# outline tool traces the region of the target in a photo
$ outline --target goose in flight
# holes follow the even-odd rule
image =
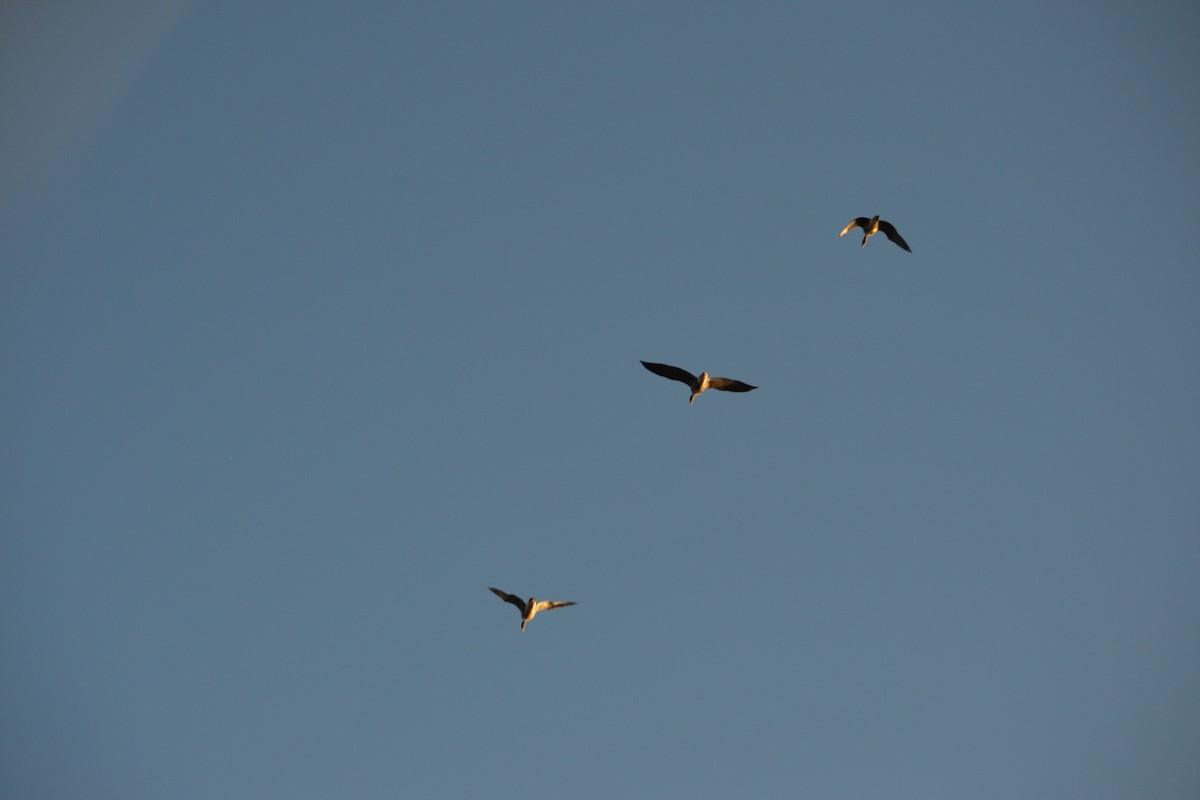
[[[502,591],[493,587],[488,587],[493,593],[505,601],[517,607],[521,613],[521,629],[523,633],[526,624],[534,618],[536,614],[542,611],[563,607],[575,605],[575,601],[539,601],[534,597],[524,600],[517,596]]]
[[[737,392],[749,392],[757,387],[736,380],[719,377],[710,377],[707,372],[703,372],[697,377],[680,368],[664,364],[641,361],[642,365],[648,370],[660,376],[687,384],[691,390],[689,404],[693,403],[696,396],[708,389]]]
[[[892,224],[881,220],[877,214],[874,218],[858,217],[850,222],[839,235],[839,239],[856,227],[861,227],[864,233],[863,239],[860,247],[864,247],[869,237],[878,232],[883,232],[888,239],[906,251],[912,253],[911,249]]]

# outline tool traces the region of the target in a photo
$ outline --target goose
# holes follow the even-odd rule
[[[758,388],[737,380],[719,377],[710,377],[707,372],[703,372],[697,377],[678,367],[657,363],[641,361],[642,365],[648,370],[660,376],[687,384],[691,390],[689,404],[693,403],[696,396],[708,389],[737,392],[748,392]]]
[[[851,221],[842,231],[839,235],[840,238],[856,227],[861,227],[864,233],[863,239],[860,247],[864,247],[869,237],[882,230],[888,239],[906,251],[912,253],[911,249],[892,224],[883,220],[877,215],[872,218],[859,217]]]
[[[534,618],[538,612],[575,605],[576,601],[538,601],[535,597],[531,597],[526,601],[515,595],[509,594],[499,589],[492,587],[488,587],[493,593],[505,601],[517,607],[521,613],[521,629],[523,633],[526,624]]]

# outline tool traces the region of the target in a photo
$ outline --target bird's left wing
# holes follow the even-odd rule
[[[860,217],[853,220],[843,229],[839,235],[839,239],[856,227],[861,227],[865,230],[872,220],[864,217]]]
[[[669,365],[652,362],[641,361],[642,365],[648,370],[656,374],[669,379],[681,382],[693,387],[697,384],[698,380],[695,376],[683,369]]]
[[[526,602],[518,597],[493,587],[488,587],[492,592],[505,601],[515,606],[524,613]]]

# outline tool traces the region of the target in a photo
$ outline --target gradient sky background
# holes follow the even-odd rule
[[[8,4],[0,18],[0,449],[2,462],[0,600],[0,795],[9,798],[783,797],[826,798],[1188,798],[1200,796],[1200,253],[1200,13],[1192,3],[280,3],[172,3],[126,0],[85,12],[72,3]],[[762,387],[750,394],[706,393],[689,408],[686,389],[645,372],[639,358],[742,379]],[[579,603],[537,618],[526,631],[487,586]],[[837,234],[852,217],[879,213],[896,224],[915,252]]]

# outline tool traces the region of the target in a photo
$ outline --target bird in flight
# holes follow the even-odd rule
[[[521,613],[521,629],[523,633],[526,624],[534,618],[536,614],[542,611],[563,607],[575,605],[575,601],[539,601],[533,596],[526,601],[515,595],[510,594],[493,587],[488,587],[493,593],[505,601],[517,607]]]
[[[877,215],[873,218],[859,217],[851,221],[842,231],[839,235],[839,239],[856,227],[861,227],[864,233],[863,239],[860,247],[864,247],[869,237],[878,232],[883,232],[888,239],[906,251],[912,253],[911,249],[892,224],[882,220]]]
[[[689,404],[693,403],[696,396],[708,389],[737,392],[749,392],[757,387],[733,379],[718,377],[710,377],[707,372],[703,372],[697,377],[680,368],[664,364],[641,361],[642,365],[648,370],[660,376],[687,384],[691,390]]]

